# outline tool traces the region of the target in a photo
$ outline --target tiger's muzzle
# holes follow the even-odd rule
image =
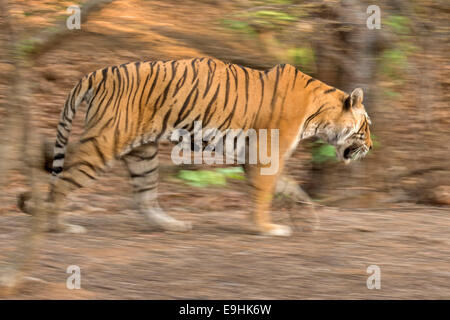
[[[343,161],[346,164],[350,163],[350,161],[354,160],[358,160],[364,157],[368,152],[370,148],[363,142],[365,141],[355,141],[348,143],[338,147],[336,151],[338,159]]]

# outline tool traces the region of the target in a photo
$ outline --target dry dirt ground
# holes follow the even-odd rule
[[[251,204],[244,181],[234,181],[222,188],[195,188],[166,177],[160,187],[161,206],[177,218],[192,221],[195,229],[187,233],[158,232],[147,228],[143,219],[133,207],[130,187],[123,167],[118,165],[94,185],[71,196],[65,210],[70,216],[70,221],[85,226],[89,233],[81,235],[48,234],[41,246],[38,259],[23,290],[6,298],[82,299],[100,298],[141,299],[281,299],[412,298],[439,299],[450,298],[450,218],[448,209],[413,205],[398,205],[388,208],[347,209],[326,207],[319,208],[320,228],[314,232],[310,229],[313,219],[307,208],[284,200],[275,201],[272,216],[281,223],[290,224],[289,212],[296,218],[297,230],[291,238],[263,237],[253,232],[250,217]],[[257,50],[251,44],[233,41],[232,36],[222,32],[216,23],[224,11],[203,1],[194,12],[188,1],[178,5],[174,2],[138,1],[116,1],[91,19],[81,33],[70,37],[57,48],[41,57],[32,73],[35,106],[31,106],[34,122],[45,136],[52,137],[59,112],[68,91],[83,74],[104,66],[136,60],[176,58],[199,56],[215,56],[248,65],[259,63]],[[13,174],[4,193],[6,201],[0,212],[0,262],[7,265],[30,226],[30,218],[18,211],[15,205],[15,196],[25,189],[22,178]],[[81,290],[66,290],[67,268],[70,264],[81,267]],[[381,290],[370,290],[366,288],[367,268],[370,264],[381,267]]]
[[[321,220],[320,229],[314,232],[310,229],[312,218],[304,207],[296,205],[286,206],[283,201],[275,201],[274,216],[280,222],[289,224],[288,209],[295,218],[297,230],[291,238],[264,237],[254,233],[249,218],[249,204],[244,182],[235,182],[231,187],[205,190],[164,181],[161,187],[161,203],[166,210],[178,218],[193,221],[194,229],[187,233],[175,233],[152,231],[145,226],[143,218],[133,209],[125,172],[120,169],[104,178],[98,192],[80,192],[73,196],[66,209],[72,222],[85,226],[90,231],[83,235],[49,234],[42,244],[38,260],[30,276],[38,280],[28,281],[20,293],[8,298],[78,299],[82,298],[157,299],[284,299],[407,298],[442,299],[450,297],[449,236],[450,220],[446,209],[416,206],[379,209],[350,209],[322,208],[318,210]],[[0,216],[0,261],[10,257],[29,224],[29,217],[19,213],[9,213]],[[81,267],[81,290],[66,290],[67,268],[70,264]],[[366,270],[371,264],[381,267],[381,290],[368,290]]]

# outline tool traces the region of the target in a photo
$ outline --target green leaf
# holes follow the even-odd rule
[[[374,134],[371,134],[371,138],[373,146],[373,149],[379,148],[381,145],[381,144],[378,139]]]
[[[303,68],[310,68],[313,64],[315,60],[314,52],[312,48],[308,47],[296,47],[298,48],[294,48],[288,49],[288,54],[294,64]]]
[[[239,20],[227,19],[223,19],[221,22],[223,26],[224,26],[229,29],[241,32],[252,36],[256,34],[254,28],[250,26],[247,22]]]
[[[231,167],[227,168],[220,168],[216,169],[216,173],[217,172],[224,175],[227,178],[235,179],[240,180],[245,180],[245,178],[243,174],[244,172],[242,167]]]
[[[397,92],[390,90],[387,89],[383,91],[383,94],[387,96],[388,98],[392,99],[396,99],[401,97],[401,94]]]
[[[407,66],[407,55],[408,53],[404,50],[397,48],[393,48],[395,49],[390,49],[386,50],[382,53],[382,57],[381,64],[382,72],[389,76],[390,78],[395,79],[402,79],[402,74]]]
[[[387,25],[396,33],[401,34],[409,34],[410,32],[410,21],[408,17],[397,15],[391,15],[386,18],[384,22]]]
[[[260,10],[256,12],[253,14],[257,17],[265,18],[275,20],[273,21],[278,21],[282,22],[287,21],[287,22],[296,21],[296,18],[293,16],[283,12],[268,10]]]
[[[225,175],[214,171],[206,170],[180,170],[178,174],[178,178],[185,180],[187,184],[198,187],[206,187],[212,185],[217,185],[222,186],[226,185],[226,180]]]
[[[321,164],[321,163],[338,161],[337,160],[336,155],[336,151],[335,147],[322,141],[323,140],[315,141],[312,145],[312,162]]]

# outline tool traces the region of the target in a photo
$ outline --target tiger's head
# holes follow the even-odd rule
[[[372,147],[372,143],[369,126],[371,122],[363,104],[363,91],[359,88],[355,88],[350,95],[345,94],[341,91],[341,95],[337,92],[334,96],[338,102],[333,104],[333,107],[329,108],[326,113],[327,120],[326,124],[320,132],[319,136],[326,141],[336,147],[336,152],[338,159],[343,161],[347,164],[352,160],[356,160],[365,156]]]

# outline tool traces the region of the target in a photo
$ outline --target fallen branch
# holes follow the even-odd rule
[[[39,56],[47,52],[59,44],[65,39],[69,36],[75,32],[67,28],[66,23],[66,19],[58,25],[54,27],[46,29],[37,35],[29,39],[31,46],[29,53],[32,59],[35,59]],[[102,9],[106,5],[116,0],[91,0],[84,3],[81,8],[81,25],[88,20],[88,17]]]

